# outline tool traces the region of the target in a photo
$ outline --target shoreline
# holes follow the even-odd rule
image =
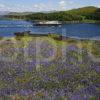
[[[96,41],[100,41],[100,37],[96,36],[97,37],[83,38],[75,36],[61,36],[60,34],[54,33],[42,34],[38,34],[30,33],[30,31],[23,31],[25,32],[20,32],[14,33],[14,36],[8,37],[0,37],[0,40],[7,38],[7,39],[19,37],[20,38],[27,36],[25,37],[50,37],[56,39],[54,40],[59,40],[60,41],[70,39],[79,40],[83,40]]]
[[[63,24],[69,24],[74,23],[72,24],[76,23],[74,24],[80,23],[84,23],[82,24],[86,23],[89,24],[96,23],[100,23],[100,20],[91,20],[85,19],[87,20],[84,20],[80,21],[78,20],[74,21],[76,20],[68,21],[57,21],[60,22]],[[16,20],[20,21],[21,20],[34,23],[39,20],[32,20],[20,19],[16,19],[8,18],[4,18],[4,20]],[[50,21],[50,20],[41,20],[41,22],[44,21]],[[54,20],[51,20],[51,22],[52,21]],[[2,20],[1,18],[0,20]]]

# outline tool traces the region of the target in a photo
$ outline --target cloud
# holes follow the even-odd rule
[[[0,4],[0,11],[7,11],[16,12],[17,11],[18,12],[29,11],[32,10],[28,8],[23,5],[15,5],[17,6],[12,5],[2,4]]]
[[[5,4],[0,4],[0,10],[3,11],[7,11],[11,8]]]
[[[66,8],[66,1],[64,0],[60,0],[62,1],[58,1],[60,2],[58,3],[61,10],[67,9]]]
[[[66,1],[65,0],[61,0],[60,2],[59,0],[59,5],[61,6],[65,6],[66,5]]]
[[[41,11],[43,11],[46,7],[46,5],[42,3],[38,3],[40,4],[34,4],[33,6],[34,10]]]
[[[6,6],[4,4],[0,4],[0,8],[4,8]]]
[[[58,3],[62,6],[66,3],[66,1],[62,0]]]
[[[98,8],[100,8],[100,5],[97,5]]]
[[[74,4],[74,1],[69,1],[70,4]]]
[[[38,8],[40,6],[36,4],[32,6],[35,8]]]
[[[72,6],[73,3],[74,5],[74,1],[68,0],[61,0],[58,2],[59,8],[58,6],[59,9],[57,10],[67,10],[71,8]]]
[[[69,0],[60,0],[56,2],[52,2],[50,1],[46,3],[40,2],[41,3],[36,3],[32,5],[33,4],[29,5],[26,5],[22,4],[24,5],[20,4],[13,4],[15,5],[9,4],[0,4],[0,9],[1,11],[5,11],[20,12],[25,12],[32,11],[37,12],[44,11],[59,10],[67,10],[71,8],[73,3],[73,1]]]

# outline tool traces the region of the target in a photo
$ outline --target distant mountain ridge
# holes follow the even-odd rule
[[[8,15],[10,12],[11,11],[0,11],[0,15]]]
[[[56,11],[43,11],[39,12],[10,12],[9,15],[27,15],[37,13],[47,13],[58,12]]]
[[[10,12],[9,15],[28,15],[33,13],[35,12]]]

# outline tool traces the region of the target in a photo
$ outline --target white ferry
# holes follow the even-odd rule
[[[35,25],[46,26],[55,26],[62,25],[62,23],[58,21],[38,21],[40,22],[35,22]]]

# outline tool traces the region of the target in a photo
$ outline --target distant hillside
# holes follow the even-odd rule
[[[7,15],[11,12],[8,11],[0,11],[0,16]]]
[[[48,13],[49,12],[45,13],[47,12],[43,13],[45,12],[32,13],[26,12],[28,13],[24,12],[26,13],[11,13],[7,16],[6,17],[18,19],[22,18],[20,19],[33,20],[51,20],[66,21],[76,21],[91,20],[100,20],[100,8],[95,7],[91,6],[88,7],[78,8],[79,9],[74,9],[67,11],[52,12]]]
[[[55,11],[48,11],[36,12],[11,12],[7,15],[26,15],[38,13],[49,13],[58,12],[54,10]]]
[[[32,12],[10,12],[9,15],[28,15],[34,13]]]

